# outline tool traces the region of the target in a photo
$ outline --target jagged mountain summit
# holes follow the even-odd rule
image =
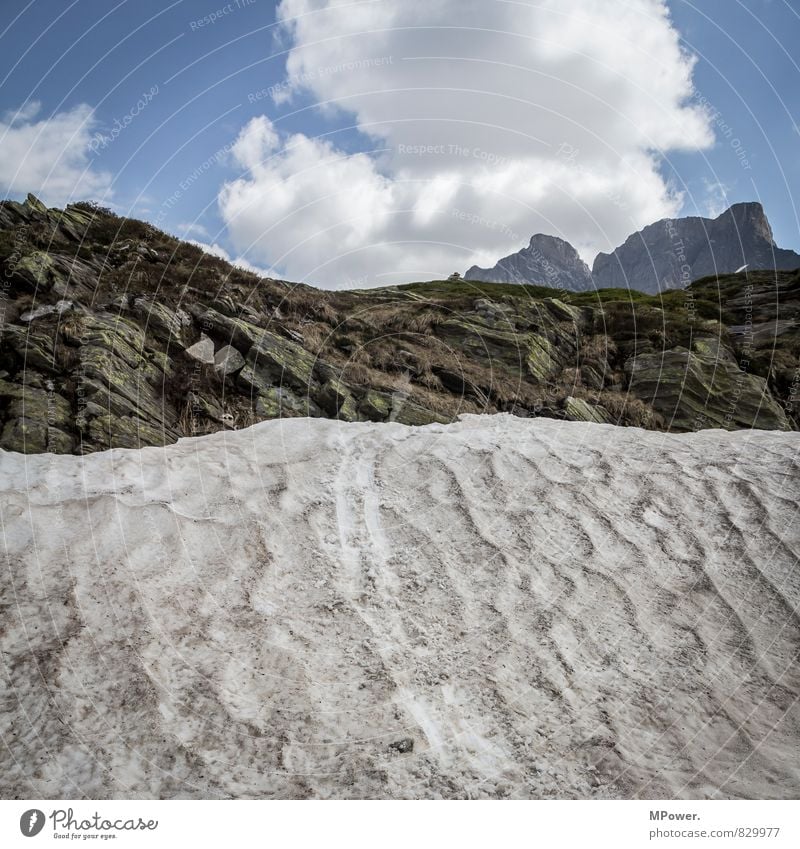
[[[713,274],[731,273],[746,265],[749,269],[769,269],[791,270],[800,267],[800,254],[776,246],[770,225],[761,203],[737,203],[716,218],[688,217],[659,221],[632,235],[611,254],[598,254],[593,265],[593,278],[597,288],[634,288],[640,291],[653,293],[670,288],[684,288],[695,279]]]
[[[472,266],[465,274],[465,279],[502,283],[536,283],[558,289],[566,289],[572,291],[585,291],[594,287],[590,269],[570,243],[558,237],[542,234],[537,234],[532,237],[528,246],[517,253],[504,257],[493,268],[488,269]]]
[[[502,259],[491,269],[472,267],[465,273],[468,279],[496,282],[542,285],[573,291],[609,288],[626,288],[653,294],[667,289],[686,288],[692,281],[709,275],[733,273],[745,266],[750,270],[766,269],[789,270],[800,268],[800,254],[776,246],[768,219],[760,202],[737,203],[714,219],[695,216],[658,221],[633,234],[611,253],[601,253],[595,258],[591,273],[569,243],[555,237],[539,235],[533,237],[528,247]]]

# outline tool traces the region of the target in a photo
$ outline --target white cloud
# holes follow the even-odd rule
[[[31,121],[41,112],[41,101],[28,101],[17,108],[8,110],[4,113],[3,122],[10,125],[13,124],[26,123]]]
[[[703,182],[705,197],[700,205],[699,211],[701,215],[711,218],[716,218],[723,212],[730,207],[731,203],[728,196],[732,187],[720,181],[714,181],[704,177]]]
[[[42,106],[37,102],[31,102],[18,109],[7,112],[0,123],[0,188],[8,194],[34,193],[49,205],[61,205],[71,200],[88,199],[105,200],[109,193],[111,178],[107,173],[95,171],[92,166],[89,144],[94,126],[93,110],[87,105],[79,105],[70,110],[59,112],[49,118],[36,120]]]
[[[255,274],[262,277],[267,277],[274,276],[267,270],[257,266],[242,257],[234,258],[223,248],[218,243],[211,243],[211,244],[193,239],[186,239],[187,242],[199,248],[208,254],[224,260],[232,265]]]
[[[209,238],[210,235],[206,227],[196,222],[184,222],[178,224],[177,229],[183,239],[189,236],[194,236],[202,238]]]
[[[660,157],[674,150],[700,150],[713,142],[707,114],[691,100],[693,59],[682,52],[663,0],[545,0],[536,4],[488,3],[483,0],[431,0],[425,3],[372,2],[359,4],[346,0],[282,0],[278,12],[292,47],[287,60],[287,85],[276,87],[274,103],[283,105],[301,93],[310,94],[329,117],[339,115],[345,125],[355,122],[364,138],[363,152],[347,156],[333,140],[281,132],[265,115],[244,126],[232,151],[243,175],[223,185],[218,202],[236,250],[285,270],[287,277],[335,286],[365,274],[374,283],[441,276],[475,263],[486,264],[526,244],[531,234],[544,231],[570,240],[590,261],[598,250],[610,250],[636,228],[678,211],[683,199],[666,184],[658,169]]]

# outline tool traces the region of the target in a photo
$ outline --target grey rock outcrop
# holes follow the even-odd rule
[[[712,274],[731,273],[746,265],[749,270],[768,269],[790,270],[800,267],[800,254],[776,247],[770,225],[760,203],[742,203],[734,205],[714,219],[695,217],[661,220],[628,237],[625,243],[609,254],[599,253],[593,264],[594,285],[598,288],[630,288],[649,293],[655,293],[668,288],[684,288],[694,280]]]
[[[242,369],[245,364],[245,359],[237,349],[230,345],[226,345],[217,352],[214,357],[215,365],[215,369],[221,377],[225,377],[234,374]]]
[[[588,266],[580,257],[574,247],[564,240],[557,237],[541,234],[532,236],[529,246],[516,253],[502,258],[494,267],[489,269],[473,266],[465,274],[465,279],[489,282],[506,283],[532,284],[573,291],[584,291],[592,288],[592,276]]]
[[[193,359],[201,363],[206,364],[215,365],[214,342],[204,334],[198,342],[186,349],[186,354]]]

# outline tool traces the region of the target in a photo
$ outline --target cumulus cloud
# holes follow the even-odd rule
[[[41,106],[39,102],[30,102],[17,109],[6,112],[0,124],[0,146],[4,154],[0,158],[0,188],[9,195],[33,192],[50,205],[61,205],[73,199],[102,199],[107,196],[111,182],[111,176],[92,167],[89,143],[95,125],[92,108],[83,104],[46,118],[40,118]]]
[[[658,166],[671,151],[704,149],[713,142],[708,116],[691,98],[693,59],[683,52],[663,0],[546,0],[537,4],[487,3],[483,0],[434,0],[425,4],[339,0],[283,0],[277,11],[289,44],[286,82],[274,88],[273,119],[261,115],[243,127],[232,151],[242,175],[222,186],[218,204],[237,250],[284,270],[287,277],[335,286],[438,277],[474,264],[491,264],[501,255],[520,248],[538,231],[569,239],[590,262],[597,250],[611,250],[635,229],[661,217],[676,214],[682,202],[680,192],[666,182]],[[335,133],[317,138],[281,130],[276,114],[310,95],[327,118],[358,126],[362,152],[350,153]]]
[[[234,266],[253,273],[259,276],[264,277],[272,276],[268,270],[258,267],[242,257],[234,258],[222,247],[217,243],[209,243],[189,238],[187,242],[199,248],[206,253],[210,255],[224,260]]]

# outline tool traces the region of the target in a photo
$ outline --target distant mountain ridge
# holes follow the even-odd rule
[[[590,290],[593,286],[592,272],[571,244],[558,237],[542,234],[533,235],[528,246],[516,253],[502,258],[491,270],[473,266],[465,274],[466,279],[480,280],[502,283],[527,283],[536,280],[554,288],[561,288],[577,291]]]
[[[540,234],[533,237],[528,247],[502,259],[491,269],[473,266],[465,274],[466,279],[493,282],[536,284],[572,291],[583,291],[593,288],[628,288],[652,294],[668,289],[685,288],[694,280],[708,275],[733,273],[745,265],[751,270],[760,269],[792,270],[800,267],[800,254],[776,246],[768,219],[760,202],[736,203],[716,218],[690,217],[660,220],[631,235],[611,253],[601,253],[595,258],[591,272],[570,244],[559,238]]]

